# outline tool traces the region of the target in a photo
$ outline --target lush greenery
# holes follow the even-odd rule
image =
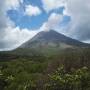
[[[54,51],[55,54],[45,54],[47,55],[39,54],[35,55],[35,52],[34,55],[28,54],[26,52],[22,54],[19,50],[19,53],[16,52],[12,53],[7,52],[3,53],[0,53],[0,90],[90,90],[90,49],[69,49],[67,50],[63,50],[57,53],[57,55]]]
[[[50,80],[48,84],[46,84],[47,90],[90,90],[90,74],[87,67],[84,67],[80,69],[76,70],[73,69],[72,71],[67,73],[64,69],[63,67],[59,68],[58,69],[54,74],[50,75],[49,74]]]

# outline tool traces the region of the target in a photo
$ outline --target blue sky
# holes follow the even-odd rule
[[[24,0],[24,2],[22,3],[20,3],[20,5],[18,9],[14,10],[12,9],[7,11],[7,14],[10,18],[15,24],[17,26],[21,28],[21,29],[26,28],[31,30],[31,29],[35,30],[40,28],[42,26],[45,21],[46,23],[49,17],[52,13],[63,14],[63,10],[66,8],[63,7],[59,7],[61,8],[54,9],[48,12],[45,11],[43,7],[43,5],[41,1],[42,0],[34,0],[36,1],[32,0]],[[27,5],[31,5],[36,6],[39,8],[40,8],[41,12],[40,14],[36,16],[32,16],[24,15],[25,10],[25,6]],[[64,16],[63,19],[62,23],[59,23],[63,26],[65,25],[68,24],[69,20],[70,22],[70,17],[68,16]]]

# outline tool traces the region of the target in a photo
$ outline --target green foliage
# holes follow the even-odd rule
[[[22,53],[19,52],[23,51],[20,49],[18,53],[15,51],[12,53],[4,52],[4,54],[2,53],[0,53],[0,61],[1,59],[0,66],[0,90],[90,90],[90,49],[82,48],[84,49],[72,49],[62,50],[57,52],[57,50],[52,54],[50,49],[49,48],[46,55],[45,56],[41,54],[35,55],[31,55],[30,50],[26,51]],[[32,52],[34,53],[33,49]],[[44,50],[43,53],[45,52]],[[28,54],[26,53],[29,52]],[[36,51],[35,53],[37,53]],[[49,77],[48,75],[49,73]],[[54,52],[54,49],[53,50]]]
[[[46,70],[47,64],[47,59],[45,62],[45,58],[41,57],[34,57],[36,58],[32,58],[30,61],[28,57],[28,61],[26,58],[18,58],[15,60],[4,62],[0,62],[0,90],[36,90],[37,85],[36,84],[37,82],[44,72],[45,68]]]
[[[90,90],[90,74],[87,67],[84,67],[80,69],[67,73],[63,67],[59,68],[58,69],[54,74],[50,75],[49,74],[50,81],[46,86],[47,90]]]

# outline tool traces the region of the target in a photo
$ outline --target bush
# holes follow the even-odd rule
[[[47,90],[90,90],[90,74],[87,67],[84,67],[80,69],[67,73],[63,67],[59,68],[58,69],[54,74],[50,75],[49,76],[50,82],[47,84],[46,85]]]

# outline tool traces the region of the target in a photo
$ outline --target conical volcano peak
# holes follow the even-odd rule
[[[42,31],[37,34],[38,35],[47,35],[47,36],[50,35],[59,35],[60,37],[60,33],[59,33],[54,30],[50,30],[46,31]],[[46,37],[46,36],[45,36],[45,37]]]
[[[37,48],[35,47],[40,48],[41,46],[44,47],[49,47],[47,46],[52,47],[53,46],[57,47],[57,45],[59,49],[61,46],[66,47],[86,47],[89,45],[84,43],[83,43],[79,41],[66,36],[57,32],[53,30],[48,30],[50,31],[45,32],[47,31],[42,31],[40,32],[31,39],[19,47],[22,48],[33,48],[31,47],[35,48],[33,47]]]
[[[32,40],[36,40],[34,39],[38,40],[36,39],[42,39],[48,41],[56,40],[60,41],[61,39],[65,39],[67,37],[65,36],[64,35],[59,33],[54,30],[48,30],[50,31],[45,32],[47,31],[42,31],[37,34],[36,36],[31,39]]]

